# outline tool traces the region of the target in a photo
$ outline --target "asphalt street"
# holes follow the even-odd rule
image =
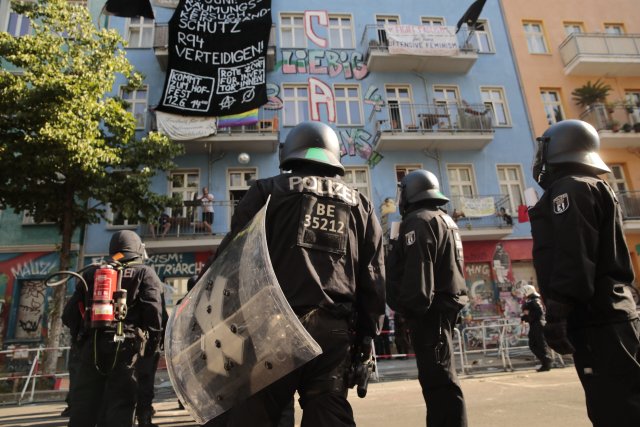
[[[493,427],[508,426],[529,427],[590,427],[586,412],[583,393],[575,372],[572,367],[541,373],[529,369],[506,373],[481,374],[463,377],[461,381],[467,404],[470,427]],[[361,427],[417,426],[424,425],[426,412],[418,381],[397,379],[370,384],[367,397],[361,400],[352,392],[349,399],[354,409],[357,425]],[[63,401],[20,405],[0,406],[0,425],[5,427],[34,426],[60,427],[67,425],[68,419],[59,416],[65,406]],[[195,426],[187,411],[178,409],[177,402],[168,383],[164,381],[157,385],[158,398],[154,404],[157,411],[154,422],[163,427]],[[300,426],[301,410],[296,406],[296,426]]]

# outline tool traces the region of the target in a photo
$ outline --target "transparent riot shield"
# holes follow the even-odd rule
[[[321,354],[321,348],[303,327],[282,293],[272,268],[266,242],[265,219],[268,201],[250,223],[225,249],[179,306],[175,307],[167,325],[165,339],[165,353],[170,379],[178,397],[198,423],[203,424],[231,408],[237,402],[250,396]]]

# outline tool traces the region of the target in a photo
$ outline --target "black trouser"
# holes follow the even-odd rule
[[[453,343],[452,338],[453,330],[458,314],[457,310],[448,311],[443,309],[439,310],[431,308],[421,319],[411,319],[410,326],[411,338],[417,361],[418,375],[427,409],[427,426],[432,427],[467,427],[466,409],[463,394],[457,376],[453,356]]]
[[[94,336],[88,337],[84,342],[81,349],[80,362],[72,395],[71,415],[69,423],[69,427],[92,427],[97,425],[101,427],[121,427],[132,426],[136,402],[137,384],[134,369],[134,365],[138,351],[138,345],[134,338],[128,338],[118,346],[113,340],[113,335],[104,335],[99,333],[96,340],[94,349]],[[114,362],[117,348],[117,357]]]
[[[640,419],[640,319],[629,322],[617,323],[569,331],[569,337],[576,350],[573,356],[576,369],[585,392],[588,415],[594,427],[637,427]]]
[[[136,376],[138,383],[138,393],[136,413],[140,415],[152,412],[152,403],[155,395],[154,392],[154,387],[155,377],[160,356],[160,352],[155,352],[154,354],[148,357],[139,357],[135,365]]]
[[[550,367],[552,361],[549,349],[544,336],[544,327],[540,321],[530,323],[528,337],[529,343],[529,347],[531,351],[541,363],[543,367]]]
[[[281,379],[235,406],[229,411],[206,424],[208,426],[246,427],[278,426],[283,412],[291,403],[296,389],[300,396],[300,405],[303,410],[302,427],[324,426],[328,427],[355,426],[352,409],[348,401],[345,376],[351,360],[350,349],[351,341],[348,330],[348,320],[338,319],[323,310],[316,310],[301,319],[302,323],[323,350],[322,354]]]

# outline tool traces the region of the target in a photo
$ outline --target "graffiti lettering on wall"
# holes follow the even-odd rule
[[[209,255],[205,253],[162,253],[160,254],[151,254],[145,264],[152,266],[161,280],[167,277],[188,277],[199,273]],[[98,263],[104,260],[104,257],[92,257],[86,259],[86,263]]]
[[[364,100],[365,104],[372,105],[373,111],[377,112],[381,111],[384,105],[384,101],[381,94],[377,92],[379,89],[375,86],[369,86],[365,95]]]
[[[280,68],[283,74],[300,74],[323,75],[333,78],[337,77],[341,75],[346,79],[352,79],[361,80],[367,77],[369,73],[362,54],[355,51],[349,51],[343,50],[339,51],[318,49],[285,49],[280,49],[281,58],[276,64],[276,69]]]
[[[341,143],[341,156],[350,155],[348,156],[353,156],[357,155],[366,160],[368,165],[373,168],[381,161],[383,157],[373,149],[376,137],[364,129],[358,128],[354,129],[349,129],[339,130],[338,133]]]
[[[15,277],[44,276],[49,274],[53,272],[57,265],[57,262],[53,260],[34,259],[27,262],[17,264],[11,267],[11,272]]]
[[[465,266],[465,274],[470,301],[469,311],[472,318],[476,319],[497,316],[498,312],[496,304],[495,291],[493,283],[491,279],[491,269],[489,264],[485,263],[467,263]]]
[[[16,318],[16,322],[15,339],[40,339],[43,325],[42,319],[44,315],[46,286],[43,281],[35,281],[23,281],[19,290],[18,307]]]

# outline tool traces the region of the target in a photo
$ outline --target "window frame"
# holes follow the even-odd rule
[[[522,22],[524,34],[527,45],[528,51],[530,54],[541,55],[545,55],[551,53],[547,39],[546,32],[544,26],[543,21],[531,20],[523,20]],[[532,51],[532,41],[531,37],[538,37],[542,42],[542,46],[544,49],[544,51]],[[527,28],[528,27],[538,26],[540,28],[540,32],[534,32]]]
[[[149,88],[149,86],[145,84],[141,88],[133,89],[128,89],[126,85],[121,85],[119,89],[119,95],[122,100],[129,104],[125,109],[132,114],[136,120],[136,130],[145,130],[147,125]],[[139,117],[141,118],[136,118],[136,106],[144,105],[143,111]],[[145,92],[144,103],[136,97],[139,92]],[[125,94],[131,94],[131,98],[125,98]]]
[[[139,16],[135,18],[126,18],[125,25],[125,39],[127,42],[127,48],[134,49],[144,49],[153,48],[155,33],[155,20]],[[133,32],[132,29],[137,29],[139,39],[135,46],[131,41]],[[144,43],[146,34],[150,30],[150,36],[148,40],[148,45]],[[137,20],[137,23],[133,24],[132,20]]]
[[[105,216],[107,220],[107,229],[112,230],[135,229],[140,225],[140,221],[133,223],[129,223],[129,219],[123,216],[123,224],[114,224],[114,218],[115,220],[114,214],[120,213],[116,209],[115,211],[111,205],[112,204],[108,204],[107,209],[105,213]]]
[[[377,33],[378,31],[378,42],[381,44],[379,45],[388,47],[388,39],[386,33],[384,29],[384,25],[390,24],[399,25],[401,22],[400,15],[382,14],[376,14],[374,18],[376,23]]]
[[[481,98],[483,98],[484,92],[495,92],[499,93],[500,97],[500,101],[495,101],[491,99],[487,101],[482,99],[483,104],[486,106],[490,104],[489,108],[491,111],[493,119],[493,127],[512,127],[512,122],[510,112],[504,87],[498,86],[480,86]],[[502,104],[505,117],[506,123],[500,125],[496,119],[494,103]]]
[[[585,29],[584,22],[580,21],[564,21],[563,23],[563,27],[565,32],[565,36],[569,37],[573,34],[581,34],[585,33]],[[572,31],[568,32],[567,30],[573,27],[578,27],[578,31]]]
[[[329,48],[336,49],[347,49],[351,50],[356,48],[355,32],[354,23],[354,19],[352,14],[341,14],[337,13],[335,14],[329,14],[328,17],[329,20],[327,28],[327,33],[329,44]],[[338,47],[332,43],[332,31],[334,31],[337,30],[340,38],[340,44]],[[351,36],[349,41],[349,45],[345,45],[345,41],[344,32],[346,28],[349,31]],[[348,27],[342,24],[342,19],[348,19],[349,23]],[[332,22],[335,18],[339,21],[338,25],[332,27]]]
[[[447,184],[448,184],[450,203],[453,209],[460,209],[460,197],[469,197],[474,198],[478,197],[477,182],[474,168],[472,163],[452,163],[450,164],[446,164]],[[470,181],[466,184],[465,181],[451,179],[450,173],[452,169],[459,171],[464,169],[469,172]],[[471,194],[470,196],[462,194],[454,194],[453,188],[458,187],[461,189],[465,185],[470,185],[471,189]],[[458,171],[458,179],[460,175]]]
[[[175,194],[182,194],[182,201],[193,201],[194,194],[199,194],[201,187],[201,174],[199,169],[186,168],[184,169],[177,169],[169,171],[168,190],[168,195],[171,196]],[[188,208],[184,204],[178,216],[172,209],[169,209],[169,215],[173,217],[188,217]],[[174,187],[174,175],[182,175],[183,179],[183,185],[180,187]],[[187,185],[190,183],[189,176],[192,175],[196,175],[195,185]]]
[[[31,21],[27,16],[19,14],[12,10],[11,7],[10,2],[8,2],[6,17],[4,20],[2,31],[6,32],[13,37],[21,37],[30,34],[32,30],[31,27]],[[13,15],[17,21],[16,26],[13,32],[9,31],[12,18]],[[26,24],[26,32],[23,33],[23,28]]]
[[[483,54],[491,54],[496,52],[495,48],[495,44],[493,39],[491,30],[489,22],[487,19],[478,19],[477,24],[483,24],[484,30],[478,30],[476,29],[473,33],[473,37],[471,43],[475,47],[477,52]],[[485,35],[488,46],[487,50],[481,50],[480,35]]]
[[[416,170],[423,169],[423,165],[419,163],[413,164],[397,164],[394,166],[394,170],[397,184],[399,185],[401,181],[407,174]],[[403,175],[399,177],[399,173],[403,173]]]
[[[282,111],[282,127],[295,127],[299,122],[310,120],[311,113],[310,110],[309,88],[307,84],[293,83],[282,83],[282,102],[283,106]],[[287,110],[287,102],[293,102],[295,106],[295,119],[293,123],[288,120],[286,112]],[[292,98],[288,98],[286,94],[287,89],[293,89],[295,93]],[[298,91],[302,89],[306,90],[306,98],[303,98],[298,95]],[[304,111],[304,105],[298,105],[301,103],[306,103],[306,117]]]
[[[360,193],[366,195],[367,199],[371,200],[371,182],[369,172],[369,168],[365,166],[344,166],[345,170],[345,174],[343,177],[344,182],[351,188],[359,191]],[[357,171],[364,172],[366,180],[365,184],[355,182],[355,177]],[[352,181],[346,179],[348,172],[352,174],[354,178]],[[361,189],[366,188],[366,192],[362,193]]]
[[[512,186],[517,184],[518,188],[518,197],[521,205],[525,202],[524,194],[525,184],[522,166],[518,164],[496,164],[496,172],[501,195],[509,196],[509,205],[511,209],[510,215],[517,215],[519,204],[517,204],[512,196]],[[517,181],[514,181],[509,178],[508,170],[515,170],[517,177]],[[500,171],[504,169],[505,180],[500,179]],[[503,185],[507,187],[507,194],[503,194],[502,187]]]
[[[626,35],[627,33],[624,23],[620,22],[604,22],[603,25],[603,29],[605,34],[612,35]],[[608,29],[614,27],[616,27],[622,31],[620,33],[616,32],[609,32]]]
[[[625,165],[621,163],[615,163],[608,165],[612,173],[606,173],[606,180],[614,191],[616,193],[625,192],[630,191],[627,176]],[[614,170],[619,170],[622,176],[621,178],[616,178],[614,174]],[[620,189],[620,184],[624,185],[624,189]]]
[[[280,48],[285,49],[307,48],[308,44],[307,36],[306,36],[304,24],[304,13],[288,12],[280,12],[279,17],[279,32]],[[292,46],[285,45],[283,36],[284,30],[290,30],[291,34]],[[301,31],[301,36],[302,40],[299,45],[296,37],[296,29]],[[300,18],[300,25],[296,25],[294,21],[296,18]],[[284,22],[287,18],[290,22]]]
[[[543,110],[547,119],[548,125],[551,125],[560,122],[558,121],[566,120],[567,116],[565,112],[563,99],[562,92],[560,88],[540,88],[540,94],[542,99],[543,105]],[[553,122],[549,121],[549,113],[546,106],[555,105],[555,104],[546,102],[545,99],[544,93],[548,94],[553,93],[557,94],[558,100],[556,105],[560,108],[560,112],[562,116],[562,120],[557,120],[556,114],[554,109]]]
[[[338,83],[333,85],[334,99],[336,114],[336,125],[339,126],[351,127],[358,126],[364,126],[364,120],[362,104],[362,98],[360,86],[359,84]],[[358,122],[351,122],[350,106],[352,102],[357,102],[358,114]],[[339,101],[340,102],[344,103],[347,117],[347,123],[341,123],[338,108]],[[350,98],[348,94],[349,89],[356,89],[357,94],[355,98]],[[345,90],[345,96],[342,97],[338,95],[338,89],[342,89]]]
[[[421,25],[436,26],[444,26],[446,25],[446,21],[444,17],[432,16],[422,16],[420,19]]]

